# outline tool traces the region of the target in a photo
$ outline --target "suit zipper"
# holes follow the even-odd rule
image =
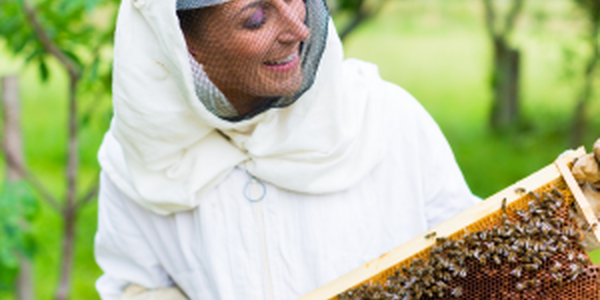
[[[268,252],[266,237],[266,232],[264,222],[264,218],[261,203],[265,196],[266,192],[266,186],[255,177],[249,174],[251,178],[249,183],[246,187],[246,195],[250,194],[252,197],[247,197],[254,205],[260,235],[260,239],[265,283],[266,287],[267,297],[268,300],[274,300],[274,294]],[[251,188],[251,192],[249,194],[247,188]]]

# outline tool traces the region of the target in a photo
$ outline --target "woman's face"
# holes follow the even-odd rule
[[[309,37],[310,32],[305,24],[306,10],[303,0],[234,0],[220,5],[204,9],[195,25],[198,29],[192,34],[186,34],[189,50],[198,62],[203,65],[204,70],[213,83],[220,89],[241,115],[257,107],[264,98],[293,94],[300,87],[303,79],[299,56],[300,43]]]

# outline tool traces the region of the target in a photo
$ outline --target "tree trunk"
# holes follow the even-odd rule
[[[10,156],[14,161],[20,165],[24,164],[24,158],[22,150],[22,138],[20,124],[20,103],[18,89],[18,78],[15,76],[2,77],[4,124],[4,139],[5,155]],[[18,300],[30,300],[34,299],[31,262],[23,255],[19,253],[19,270],[16,281],[16,295]],[[10,166],[11,164],[7,162],[7,178],[9,182],[17,181],[22,179],[19,172]]]
[[[585,82],[583,88],[576,105],[575,112],[573,118],[573,123],[571,131],[571,139],[570,143],[571,147],[577,147],[582,144],[585,132],[587,126],[587,122],[585,114],[587,107],[587,105],[592,95],[592,88],[594,76],[595,66],[596,68],[597,57],[592,57],[588,65],[588,70],[585,76]]]
[[[56,295],[56,300],[64,300],[68,298],[70,293],[71,279],[74,250],[75,228],[76,215],[74,209],[71,207],[66,207],[63,216],[64,225],[63,229],[64,235],[62,243],[62,258],[59,285]]]
[[[73,71],[69,71],[70,80],[69,85],[68,130],[67,159],[67,192],[66,203],[62,214],[64,223],[64,234],[62,248],[62,254],[61,271],[58,290],[57,289],[56,300],[64,300],[68,298],[70,291],[72,270],[75,242],[77,207],[76,197],[77,193],[77,180],[79,164],[78,145],[78,141],[77,134],[78,130],[77,121],[77,109],[76,94],[79,77],[78,73]]]
[[[519,121],[520,114],[519,107],[519,92],[520,54],[518,50],[510,47],[503,38],[495,38],[494,43],[493,99],[491,117],[491,124],[494,129],[503,129],[515,124]]]
[[[592,54],[587,63],[584,76],[584,84],[576,106],[571,133],[571,140],[570,142],[572,147],[576,147],[582,144],[587,124],[585,113],[589,102],[593,94],[593,83],[598,62],[600,59],[600,47],[598,43],[599,28],[594,21],[589,40],[592,50]]]

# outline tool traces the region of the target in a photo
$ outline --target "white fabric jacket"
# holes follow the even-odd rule
[[[136,283],[148,288],[158,288],[176,284],[192,299],[202,300],[257,299],[295,299],[396,247],[414,236],[472,206],[478,200],[469,191],[448,145],[434,121],[411,96],[397,87],[388,84],[390,99],[381,99],[389,109],[381,117],[387,125],[385,142],[379,145],[385,152],[384,160],[357,184],[346,190],[328,194],[314,195],[291,192],[266,183],[266,194],[261,201],[251,202],[244,195],[251,178],[242,164],[234,169],[192,210],[162,216],[146,210],[124,195],[106,176],[102,176],[99,204],[99,226],[96,238],[96,259],[105,273],[97,282],[97,287],[103,299],[117,299],[127,283]],[[263,189],[250,183],[249,196],[261,195]]]
[[[261,299],[278,300],[295,299],[392,249],[414,236],[472,206],[478,200],[470,192],[439,128],[416,100],[402,89],[381,79],[375,66],[356,60],[344,60],[341,44],[331,23],[325,49],[313,86],[291,106],[267,111],[249,120],[235,123],[222,120],[207,111],[196,96],[185,44],[174,12],[175,0],[123,0],[119,14],[116,37],[113,96],[115,116],[98,155],[103,170],[99,200],[99,223],[95,243],[96,260],[105,273],[96,284],[103,299],[118,299],[127,285],[133,283],[151,289],[177,285],[190,299],[205,300]]]

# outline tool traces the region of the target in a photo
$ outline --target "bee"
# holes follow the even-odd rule
[[[533,271],[538,270],[539,266],[539,265],[535,263],[530,263],[532,264],[526,264],[523,266],[526,271]]]
[[[458,287],[453,288],[451,292],[451,295],[456,298],[460,298],[462,296],[463,290],[461,286],[456,286]]]
[[[582,253],[579,253],[576,258],[577,261],[581,263],[586,263],[588,260],[587,256]]]
[[[591,225],[587,223],[584,224],[581,229],[584,231],[588,232],[592,232],[598,225],[599,224],[595,222]]]
[[[558,284],[561,285],[563,284],[563,279],[564,281],[563,275],[559,273],[552,273],[551,275]]]
[[[515,289],[520,292],[524,290],[526,287],[526,286],[523,282],[519,282],[515,285]]]
[[[559,191],[557,187],[554,187],[552,190],[552,195],[553,193],[556,197],[563,198],[563,196],[562,192]]]
[[[443,281],[437,281],[436,283],[436,287],[441,290],[442,290],[442,291],[447,289],[448,288],[447,284]]]
[[[568,227],[562,231],[562,234],[568,238],[574,238],[578,237],[579,234],[571,227]]]
[[[587,223],[586,223],[581,227],[583,231],[590,231],[591,226]]]
[[[525,188],[521,187],[517,187],[514,191],[516,194],[521,195],[525,194],[527,192]]]
[[[517,266],[516,268],[512,270],[509,274],[515,277],[520,278],[522,274],[522,268],[521,266]]]
[[[480,255],[478,259],[480,264],[483,266],[487,265],[487,259],[486,255]]]
[[[462,278],[465,278],[467,275],[467,268],[463,268],[465,267],[458,269],[458,276]]]
[[[499,256],[497,255],[493,255],[493,261],[498,265],[500,265],[502,262]]]
[[[443,290],[437,290],[437,297],[439,298],[443,298],[444,296],[445,295]]]
[[[550,269],[551,272],[554,273],[558,273],[560,269],[562,266],[562,265],[559,261],[555,262],[553,266]]]
[[[487,233],[485,231],[481,231],[478,236],[480,240],[487,240]]]
[[[419,299],[421,298],[423,294],[423,290],[419,287],[414,292],[414,297],[415,299]]]
[[[578,276],[583,270],[580,265],[574,264],[570,264],[569,267],[570,271],[569,276],[571,280],[575,280]]]
[[[425,235],[425,239],[431,239],[436,237],[437,233],[434,231],[431,232]]]
[[[503,198],[502,200],[501,209],[504,211],[506,211],[507,205],[507,198]]]
[[[541,283],[542,282],[538,279],[532,279],[528,281],[527,280],[527,285],[530,287],[536,287],[540,285]]]
[[[433,297],[433,291],[430,290],[430,289],[426,289],[428,290],[424,290],[426,291],[424,292],[426,296],[430,298]]]

